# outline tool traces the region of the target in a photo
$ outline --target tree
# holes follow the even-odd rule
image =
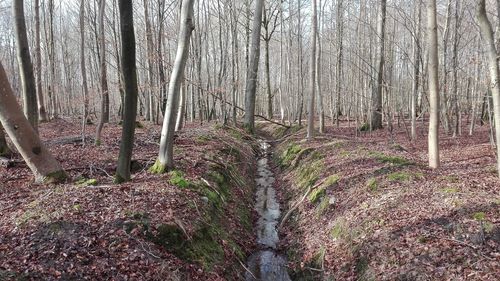
[[[109,122],[109,100],[108,85],[107,76],[106,53],[106,44],[104,20],[105,14],[105,0],[100,0],[99,9],[99,33],[100,67],[100,72],[101,94],[101,114],[97,128],[95,144],[99,145],[101,141],[101,134],[105,123]]]
[[[50,183],[59,182],[65,179],[66,175],[59,163],[46,148],[39,138],[36,132],[23,114],[22,110],[17,102],[10,85],[5,70],[0,62],[0,89],[3,89],[0,92],[0,120],[10,138],[30,169],[31,169],[35,177],[36,183]]]
[[[310,95],[308,109],[308,118],[307,135],[307,139],[311,139],[314,138],[314,128],[315,106],[315,101],[316,79],[316,46],[317,28],[317,0],[312,0],[312,27],[311,46],[310,69]]]
[[[35,80],[28,42],[24,12],[24,0],[13,0],[13,7],[15,22],[15,27],[17,55],[21,78],[22,90],[23,88],[24,113],[32,126],[37,132],[38,128],[38,108],[36,92],[36,85]]]
[[[177,113],[179,104],[179,100],[181,85],[184,79],[184,72],[189,53],[190,39],[194,27],[193,10],[194,0],[183,0],[182,3],[180,21],[180,29],[178,39],[177,53],[171,75],[168,94],[168,97],[162,129],[160,143],[160,149],[158,158],[155,164],[151,169],[152,172],[157,173],[162,173],[173,168],[174,164],[173,157],[173,145]]]
[[[122,135],[117,170],[115,178],[115,182],[119,183],[130,180],[130,166],[133,149],[135,128],[136,124],[137,106],[138,91],[136,67],[136,48],[134,31],[133,10],[132,0],[119,0],[120,23],[121,37],[122,42],[121,47],[121,57],[125,94],[124,113]]]
[[[0,122],[0,156],[6,156],[10,154],[10,148],[9,148],[6,140],[4,131],[3,127]]]
[[[385,41],[385,33],[386,11],[386,0],[380,0],[380,15],[378,24],[377,33],[379,37],[378,52],[377,79],[372,98],[372,109],[371,124],[370,126],[371,130],[376,130],[382,128],[382,103],[383,81],[384,66],[385,60],[384,61]]]
[[[439,94],[438,67],[439,63],[438,54],[437,24],[436,15],[436,0],[429,0],[427,5],[428,37],[429,58],[428,61],[429,87],[430,117],[429,123],[428,146],[429,167],[434,168],[438,168],[440,164],[439,149]]]
[[[499,143],[500,137],[500,89],[499,68],[497,58],[497,50],[495,43],[493,29],[487,16],[485,0],[479,0],[477,7],[477,17],[482,35],[486,43],[486,49],[488,56],[488,60],[490,75],[490,82],[493,100],[494,115],[495,121],[495,129],[497,157],[497,170],[500,176],[500,147]]]
[[[261,25],[264,0],[257,0],[255,6],[255,12],[252,26],[251,45],[249,57],[249,65],[247,71],[245,98],[245,112],[244,125],[247,131],[253,133],[255,128],[255,107],[256,93],[258,78],[258,74],[260,51],[260,47]]]
[[[40,0],[35,0],[34,9],[35,7],[35,52],[36,58],[35,62],[36,78],[36,89],[38,106],[39,120],[40,122],[44,122],[48,120],[47,114],[44,102],[44,97],[42,89],[42,66],[41,47],[40,32],[41,34],[40,27]]]
[[[88,97],[88,92],[87,75],[85,59],[85,5],[84,7],[85,0],[80,0],[79,22],[80,26],[80,66],[82,78],[83,97],[84,101],[83,108],[82,133],[82,143],[85,144],[86,132],[86,128],[89,110],[88,109],[89,100]]]

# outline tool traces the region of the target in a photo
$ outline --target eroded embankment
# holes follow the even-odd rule
[[[176,170],[162,175],[151,174],[146,170],[154,161],[157,154],[157,140],[152,137],[160,129],[152,125],[138,128],[134,159],[139,168],[135,170],[131,182],[115,186],[108,174],[112,174],[120,140],[120,126],[110,125],[104,133],[101,146],[65,144],[54,144],[49,147],[58,154],[74,182],[56,186],[30,186],[29,177],[17,179],[18,186],[0,185],[0,207],[2,214],[0,221],[0,280],[20,279],[51,280],[115,279],[123,280],[244,280],[246,258],[255,250],[252,214],[254,206],[254,178],[256,166],[255,152],[258,148],[255,140],[239,129],[208,125],[201,128],[192,124],[180,133],[175,143]],[[29,174],[29,170],[23,166],[9,171],[0,167],[0,178],[13,172]],[[47,135],[54,134],[51,123],[42,125],[41,133]],[[78,134],[79,129],[76,125],[65,130]]]
[[[466,147],[456,146],[442,152],[445,160],[450,155],[464,155],[457,165],[452,162],[445,163],[439,171],[426,169],[425,152],[404,143],[388,145],[385,138],[369,139],[346,137],[339,138],[330,133],[310,141],[305,141],[305,133],[302,129],[283,138],[283,129],[273,126],[266,126],[265,130],[281,140],[276,147],[275,160],[281,167],[282,189],[289,204],[282,207],[288,216],[281,233],[287,245],[287,256],[291,263],[292,279],[299,280],[494,280],[500,270],[500,207],[500,198],[497,180],[489,167],[495,161],[482,144],[472,144]]]

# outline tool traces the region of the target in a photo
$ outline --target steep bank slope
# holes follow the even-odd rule
[[[42,137],[49,140],[48,145],[72,177],[72,183],[54,186],[37,186],[32,184],[30,171],[20,162],[14,167],[0,169],[0,280],[32,279],[37,280],[235,280],[243,278],[246,258],[254,249],[252,214],[254,204],[254,183],[255,165],[254,140],[239,129],[208,125],[202,127],[191,124],[176,138],[175,155],[178,170],[162,175],[152,175],[146,170],[156,160],[159,126],[146,125],[137,129],[133,180],[129,183],[118,185],[112,183],[119,146],[120,126],[110,124],[105,128],[102,145],[97,147],[90,143],[84,147],[72,138],[60,136],[79,136],[79,122],[57,120],[41,126]]]
[[[443,167],[435,172],[426,168],[425,142],[419,146],[414,146],[404,139],[404,131],[395,135],[395,143],[388,143],[389,136],[382,132],[357,138],[352,135],[352,129],[342,128],[332,130],[310,142],[304,141],[305,133],[301,131],[281,139],[276,148],[276,162],[282,167],[283,181],[290,206],[298,206],[285,223],[283,232],[286,236],[289,260],[297,262],[291,264],[295,280],[496,280],[500,271],[500,186],[494,172],[494,155],[488,145],[487,131],[482,131],[474,138],[465,137],[454,139],[443,137],[442,142]],[[266,125],[263,130],[276,136],[283,131],[280,127]]]

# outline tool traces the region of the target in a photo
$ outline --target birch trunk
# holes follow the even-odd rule
[[[439,63],[438,54],[437,24],[436,15],[436,0],[429,0],[427,5],[428,27],[428,42],[429,54],[428,62],[429,84],[430,119],[429,122],[428,147],[429,167],[436,169],[440,166],[439,147],[439,92],[438,67]]]

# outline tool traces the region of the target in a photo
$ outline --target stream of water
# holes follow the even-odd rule
[[[279,204],[276,198],[276,191],[274,188],[274,175],[269,165],[270,152],[269,149],[270,145],[266,142],[261,140],[260,142],[261,154],[258,159],[256,181],[257,188],[256,195],[256,203],[255,208],[259,216],[256,227],[257,233],[257,242],[259,245],[259,250],[249,257],[248,264],[248,270],[245,275],[247,281],[253,281],[257,280],[268,281],[286,281],[291,280],[287,271],[287,263],[285,258],[275,250],[279,241],[279,237],[277,229],[281,213]]]

